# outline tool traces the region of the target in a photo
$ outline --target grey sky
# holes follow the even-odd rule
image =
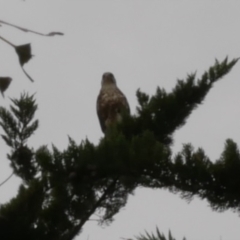
[[[8,97],[17,97],[24,91],[35,93],[39,107],[37,115],[40,121],[40,127],[28,144],[36,148],[43,144],[54,144],[60,149],[64,149],[67,145],[69,135],[79,143],[86,138],[97,144],[102,134],[97,118],[95,104],[100,85],[102,73],[108,71],[114,72],[118,85],[128,98],[132,113],[135,113],[136,101],[135,93],[138,88],[152,95],[158,85],[170,91],[174,86],[178,78],[185,78],[187,74],[197,71],[198,77],[214,63],[215,58],[221,60],[228,55],[230,59],[240,56],[240,35],[239,31],[240,15],[240,2],[236,1],[118,1],[74,1],[46,0],[36,1],[0,0],[0,19],[41,32],[60,31],[64,32],[66,36],[49,38],[23,33],[5,26],[0,27],[0,35],[17,44],[32,43],[34,57],[25,67],[30,75],[36,80],[33,85],[20,70],[14,51],[4,43],[0,42],[0,76],[9,75],[14,79],[6,93],[6,98],[1,100],[1,105],[8,106],[10,102]],[[130,197],[127,206],[117,215],[112,225],[102,228],[91,222],[86,225],[82,234],[76,239],[109,240],[131,237],[145,230],[155,231],[155,225],[166,234],[170,228],[178,240],[185,236],[189,240],[236,240],[240,239],[239,216],[230,210],[221,213],[213,212],[205,201],[201,201],[196,198],[189,204],[178,196],[163,190],[138,189],[134,196]],[[190,142],[196,147],[202,147],[213,162],[220,156],[226,138],[231,138],[240,144],[239,109],[240,67],[238,63],[228,75],[214,86],[201,106],[189,118],[186,125],[175,134],[175,143],[173,147],[175,152],[182,148],[182,144]],[[0,204],[16,195],[19,180],[14,177],[0,189]],[[0,181],[11,173],[6,156],[8,149],[0,139],[1,156]]]

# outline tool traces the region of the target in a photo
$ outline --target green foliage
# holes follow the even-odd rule
[[[137,95],[139,106],[137,107],[138,117],[127,118],[124,124],[124,134],[127,136],[137,135],[146,130],[153,132],[156,138],[161,142],[168,145],[172,143],[172,136],[174,132],[185,124],[187,117],[189,117],[192,111],[201,103],[202,103],[206,95],[213,85],[213,83],[219,80],[231,70],[233,66],[237,63],[238,59],[234,59],[228,63],[228,58],[226,58],[221,62],[216,61],[214,66],[210,67],[209,70],[204,73],[200,79],[196,80],[196,74],[189,74],[185,80],[178,80],[177,85],[173,88],[172,92],[168,93],[165,90],[158,87],[155,95],[151,97],[139,90],[137,91]]]
[[[26,187],[22,186],[19,189],[17,197],[13,198],[10,202],[1,207],[0,216],[0,236],[3,240],[7,239],[11,240],[12,239],[21,239],[23,236],[25,240],[35,239],[39,239],[36,236],[44,233],[42,227],[38,222],[38,216],[40,213],[41,205],[43,201],[42,196],[43,191],[42,186],[37,180],[33,180],[30,187]]]
[[[239,151],[236,144],[231,140],[226,140],[225,148],[219,160],[213,163],[207,157],[202,149],[195,151],[191,145],[185,145],[183,150],[175,158],[174,170],[175,174],[175,188],[182,191],[182,196],[190,200],[192,196],[197,195],[203,199],[207,199],[214,210],[224,210],[232,208],[240,212],[240,197],[238,191],[240,187],[240,158]]]
[[[37,106],[33,97],[26,94],[22,94],[19,100],[15,99],[11,99],[13,105],[10,106],[11,112],[3,107],[0,107],[0,120],[1,118],[0,124],[4,131],[6,135],[1,135],[5,141],[7,145],[14,149],[16,149],[21,146],[25,144],[27,139],[34,133],[38,126],[38,120],[33,121],[31,125],[28,124],[33,120],[36,109],[37,111]]]
[[[156,94],[151,97],[139,91],[137,93],[139,104],[137,116],[125,116],[123,122],[112,129],[106,137],[101,139],[97,146],[86,140],[78,144],[70,137],[68,147],[62,151],[52,145],[52,149],[42,146],[35,150],[28,147],[27,142],[38,126],[38,121],[34,117],[37,107],[33,96],[26,94],[21,95],[20,100],[13,99],[9,110],[0,107],[0,124],[4,132],[1,136],[11,150],[8,156],[15,174],[22,178],[23,182],[19,189],[18,195],[8,203],[0,207],[0,228],[6,229],[0,234],[1,239],[18,239],[35,240],[46,239],[71,240],[81,231],[84,224],[90,219],[92,215],[96,215],[99,224],[108,224],[112,222],[114,217],[127,202],[128,197],[138,186],[153,188],[165,188],[175,192],[180,192],[182,196],[188,199],[195,195],[208,200],[213,209],[220,210],[232,208],[240,211],[240,199],[238,191],[240,187],[240,155],[236,144],[232,140],[227,140],[225,148],[219,160],[212,164],[202,149],[195,150],[190,144],[184,146],[182,151],[173,157],[170,148],[174,131],[183,125],[188,117],[196,106],[201,103],[214,82],[221,78],[233,67],[237,60],[229,62],[225,59],[222,63],[217,62],[195,84],[195,74],[189,75],[185,81],[179,80],[176,86],[171,93],[166,93],[164,89],[158,88]],[[164,239],[157,229],[157,239]],[[168,239],[173,239],[170,234]],[[152,234],[146,237],[154,237]]]
[[[169,231],[168,238],[163,234],[162,235],[157,227],[156,229],[156,234],[154,235],[153,233],[149,233],[146,231],[145,230],[145,235],[141,234],[140,235],[135,237],[136,240],[177,240],[172,236],[171,231]],[[186,240],[185,236],[183,239],[184,240]],[[128,239],[131,240],[133,239]]]
[[[11,147],[11,152],[8,156],[15,173],[26,181],[28,181],[34,177],[37,171],[33,156],[34,156],[33,150],[29,148],[26,144],[28,139],[35,131],[38,127],[38,120],[33,121],[34,115],[37,108],[33,94],[31,97],[27,94],[22,94],[19,99],[11,99],[13,105],[10,106],[10,111],[0,106],[0,125],[3,129],[5,133],[1,135],[4,140],[9,147]]]

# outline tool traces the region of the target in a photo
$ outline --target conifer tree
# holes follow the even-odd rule
[[[177,240],[172,236],[171,231],[169,231],[168,236],[167,238],[164,234],[160,233],[159,229],[157,228],[156,227],[156,232],[155,234],[151,233],[149,233],[146,231],[145,230],[145,234],[140,234],[140,235],[135,237],[134,240]],[[182,240],[186,240],[185,236]],[[133,240],[134,239],[127,239],[129,240]]]
[[[72,240],[80,233],[84,225],[95,212],[99,216],[98,223],[107,224],[113,222],[113,217],[126,205],[128,197],[139,186],[151,188],[163,188],[168,189],[174,193],[179,191],[185,199],[196,195],[203,199],[207,199],[214,210],[222,210],[230,208],[240,211],[240,197],[238,191],[240,187],[240,155],[237,145],[231,139],[227,140],[222,154],[217,162],[212,163],[201,148],[196,150],[190,145],[185,145],[182,150],[173,158],[171,151],[172,137],[175,131],[186,123],[186,119],[202,101],[213,85],[217,81],[226,75],[238,61],[238,58],[230,61],[226,58],[221,62],[217,62],[197,80],[195,74],[189,74],[185,80],[179,80],[173,90],[168,93],[162,88],[157,88],[156,94],[151,97],[142,91],[137,91],[138,106],[136,115],[124,116],[123,122],[113,127],[111,134],[101,139],[96,146],[87,139],[78,144],[69,137],[69,143],[65,150],[58,149],[54,146],[50,149],[46,146],[41,146],[36,149],[32,149],[30,137],[38,129],[38,121],[34,118],[38,107],[34,95],[24,93],[17,99],[12,99],[12,105],[8,108],[0,107],[0,124],[2,128],[2,138],[10,149],[8,158],[15,175],[22,179],[22,183],[16,196],[7,203],[0,207],[0,239],[51,240]]]

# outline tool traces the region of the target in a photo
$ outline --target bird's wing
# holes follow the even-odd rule
[[[105,132],[106,128],[105,121],[107,119],[107,115],[106,102],[104,99],[104,95],[103,91],[100,91],[100,92],[97,99],[97,113],[99,120],[102,131]]]
[[[125,96],[118,88],[115,88],[110,91],[100,91],[99,95],[97,99],[97,112],[101,127],[103,132],[105,132],[107,125],[106,127],[107,122],[109,123],[114,122],[117,120],[116,118],[118,114],[122,114],[124,110],[127,114],[130,114],[130,110],[128,102]]]
[[[119,91],[121,94],[121,101],[124,108],[127,114],[130,114],[130,109],[129,104],[127,100],[127,99],[123,93],[119,90]]]

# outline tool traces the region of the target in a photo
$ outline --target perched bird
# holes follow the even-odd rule
[[[4,97],[4,93],[9,86],[12,80],[10,77],[0,77],[0,91],[3,97]]]
[[[116,80],[113,74],[109,72],[107,72],[102,75],[101,89],[97,99],[97,113],[103,133],[106,133],[107,128],[114,123],[119,122],[122,120],[122,114],[125,112],[130,115],[130,110],[128,102],[125,96],[120,90],[117,86],[116,81]]]

